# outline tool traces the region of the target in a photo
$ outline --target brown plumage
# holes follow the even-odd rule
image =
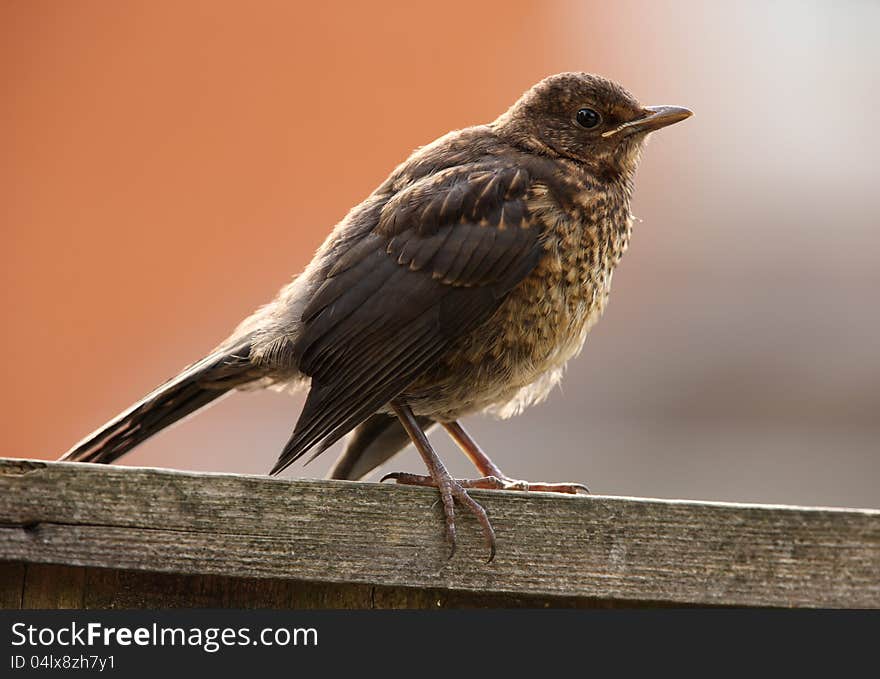
[[[454,545],[453,499],[459,500],[480,518],[494,554],[494,534],[483,509],[466,494],[465,487],[509,487],[576,492],[578,484],[526,484],[505,478],[456,422],[471,412],[494,411],[506,417],[545,397],[560,378],[565,363],[580,350],[588,331],[606,306],[613,269],[628,245],[632,222],[629,205],[639,153],[648,132],[689,117],[690,112],[676,107],[645,108],[616,83],[588,74],[566,72],[540,81],[493,123],[453,132],[414,152],[390,177],[338,224],[306,269],[269,304],[244,321],[219,348],[71,449],[63,459],[110,462],[161,429],[234,388],[310,386],[305,407],[272,473],[278,473],[311,449],[320,453],[349,432],[355,431],[331,475],[336,478],[360,478],[413,440],[426,462],[431,476],[390,475],[401,482],[437,485],[443,498],[449,536]],[[452,480],[424,437],[424,429],[441,422],[486,477],[471,483]]]

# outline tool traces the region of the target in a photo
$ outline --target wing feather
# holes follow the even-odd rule
[[[542,230],[529,213],[527,201],[531,180],[524,168],[508,167],[496,159],[440,171],[402,188],[386,202],[372,231],[349,246],[332,266],[303,313],[303,330],[293,346],[300,370],[312,378],[311,388],[300,418],[272,473],[281,471],[315,445],[322,451],[390,402],[425,371],[453,341],[489,318],[509,292],[534,268],[542,254]]]

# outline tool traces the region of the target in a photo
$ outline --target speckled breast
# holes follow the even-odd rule
[[[546,225],[545,254],[533,272],[512,291],[492,317],[478,328],[455,342],[434,366],[403,394],[416,414],[430,416],[441,421],[453,420],[472,412],[487,410],[503,417],[510,416],[545,398],[560,379],[566,362],[581,350],[589,330],[602,314],[608,300],[613,270],[628,245],[632,223],[627,202],[622,201],[613,206],[606,198],[593,195],[588,204],[572,210],[549,209],[542,218]]]

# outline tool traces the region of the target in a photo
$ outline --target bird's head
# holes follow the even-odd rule
[[[686,119],[693,114],[687,109],[674,106],[643,106],[625,89],[613,81],[588,73],[561,73],[546,78],[535,85],[492,124],[498,134],[512,143],[545,153],[565,157],[597,168],[626,176],[635,171],[643,141],[650,132]]]

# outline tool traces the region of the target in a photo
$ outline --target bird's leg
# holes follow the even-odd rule
[[[506,479],[508,478],[480,447],[476,442],[457,421],[442,424],[451,437],[459,447],[484,477],[495,477],[499,479]]]
[[[574,494],[586,494],[590,492],[586,485],[575,483],[561,483],[529,482],[511,478],[501,471],[457,421],[443,424],[455,442],[472,462],[483,477],[471,480],[455,480],[463,488],[512,490]],[[382,480],[393,479],[402,484],[410,485],[437,486],[432,476],[426,476],[407,473],[393,473],[385,475]]]
[[[455,552],[456,536],[454,517],[454,500],[457,500],[474,514],[482,526],[490,552],[488,561],[492,561],[495,555],[495,534],[485,510],[474,500],[470,498],[462,484],[453,478],[435,452],[409,407],[397,401],[392,401],[391,406],[422,457],[428,469],[430,477],[422,477],[406,474],[390,474],[382,479],[393,478],[399,483],[407,484],[436,486],[440,493],[446,521],[447,536],[451,544],[450,559]],[[412,482],[410,477],[417,480]]]
[[[588,489],[584,484],[570,483],[535,483],[512,479],[501,471],[457,421],[442,424],[452,438],[474,465],[484,478],[464,483],[464,487],[532,491],[555,492],[571,494],[584,493],[589,493]]]

